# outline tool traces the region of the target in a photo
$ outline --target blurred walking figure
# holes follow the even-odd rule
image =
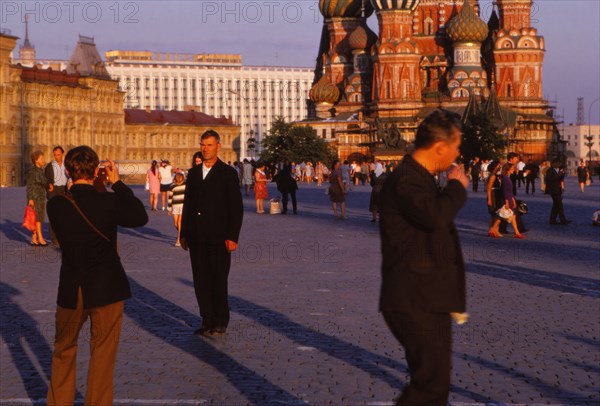
[[[255,171],[255,184],[254,189],[256,204],[256,212],[259,214],[265,214],[264,205],[264,199],[268,199],[267,182],[268,180],[265,171],[265,165],[262,161],[257,164],[257,168]]]
[[[351,179],[352,169],[347,160],[346,159],[341,167],[341,177],[345,193],[346,192],[351,190]]]
[[[44,171],[45,161],[43,152],[38,150],[33,152],[30,157],[33,166],[25,175],[26,192],[28,205],[34,209],[36,213],[36,228],[32,233],[31,246],[47,246],[48,244],[44,238],[42,232],[42,224],[45,219],[46,213],[47,194],[50,189],[50,185]]]
[[[49,186],[48,201],[55,196],[66,194],[68,179],[64,164],[64,150],[60,145],[53,148],[54,160],[45,166],[45,174],[49,182]],[[58,241],[51,226],[49,226],[50,230],[51,241],[53,245],[58,246]]]
[[[467,200],[468,179],[457,165],[447,173],[448,184],[443,190],[438,189],[434,175],[451,167],[460,154],[461,131],[460,116],[446,111],[436,110],[425,119],[418,128],[414,143],[415,151],[403,159],[396,170],[386,178],[381,194],[381,243],[383,259],[380,310],[390,330],[405,350],[411,381],[397,401],[398,405],[425,405],[446,406],[450,390],[451,348],[451,313],[464,313],[466,306],[465,269],[457,230],[453,222],[459,211]]]
[[[501,237],[502,235],[493,228],[497,218],[497,211],[501,208],[504,203],[502,199],[503,197],[501,186],[501,174],[502,164],[498,161],[490,161],[487,167],[489,171],[489,175],[486,186],[487,198],[487,204],[488,212],[490,215],[490,219],[488,227],[488,237]]]
[[[545,193],[546,189],[546,183],[545,183],[547,171],[550,167],[550,163],[549,161],[545,161],[540,165],[539,174],[540,186],[540,190]]]
[[[346,215],[345,190],[345,186],[342,180],[342,168],[339,160],[335,160],[331,168],[331,172],[329,176],[330,187],[329,188],[329,196],[332,203],[334,218],[347,219]],[[340,205],[341,215],[338,217],[338,204]]]
[[[174,224],[177,231],[177,239],[175,245],[177,247],[181,246],[180,241],[181,220],[185,191],[185,178],[183,173],[176,173],[174,183],[170,187],[168,195],[168,214],[173,216]]]
[[[475,157],[472,164],[471,168],[472,188],[473,192],[478,192],[478,187],[480,179],[481,173],[481,163],[479,157]]]
[[[148,217],[143,204],[120,179],[114,161],[107,160],[105,167],[113,193],[98,192],[92,184],[99,170],[99,159],[94,150],[84,145],[70,150],[65,157],[65,166],[73,182],[69,195],[55,197],[48,202],[48,214],[62,250],[62,261],[59,280],[56,315],[56,332],[52,364],[52,369],[47,398],[47,406],[73,405],[75,400],[77,351],[79,333],[87,319],[91,319],[89,340],[90,354],[84,405],[113,405],[113,378],[123,316],[124,300],[131,297],[130,287],[117,250],[117,227],[141,227],[147,223]]]
[[[530,159],[524,169],[526,185],[526,194],[529,194],[530,185],[531,187],[531,195],[535,194],[535,182],[538,177],[539,167]]]
[[[502,167],[501,178],[502,202],[503,202],[505,211],[511,210],[513,212],[512,216],[503,219],[512,224],[515,238],[520,239],[525,239],[525,237],[519,230],[517,222],[517,208],[515,196],[512,194],[513,188],[511,177],[517,170],[517,166],[507,163]],[[489,236],[496,238],[500,237],[499,227],[502,220],[503,220],[498,214]]]
[[[160,173],[158,169],[158,163],[155,159],[152,163],[150,168],[147,172],[146,182],[148,186],[148,190],[150,195],[150,207],[152,211],[157,211],[158,197],[159,197],[161,184],[160,179]]]

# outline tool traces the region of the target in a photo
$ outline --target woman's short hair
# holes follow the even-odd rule
[[[462,126],[460,117],[458,114],[445,110],[438,109],[429,114],[419,126],[417,130],[414,142],[415,149],[425,149],[430,147],[435,143],[439,141],[443,141],[448,143],[452,141],[452,136],[455,130],[461,131]]]
[[[95,175],[95,171],[99,164],[99,159],[97,154],[90,146],[78,146],[68,151],[65,158],[65,167],[73,181],[76,181],[81,179],[88,180],[93,180]]]
[[[39,157],[43,155],[43,152],[40,150],[35,150],[37,151],[32,152],[30,156],[31,161],[34,166],[36,162],[39,158]]]

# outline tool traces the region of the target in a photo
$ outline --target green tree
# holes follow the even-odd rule
[[[276,163],[285,160],[298,162],[309,161],[313,162],[320,161],[328,165],[336,158],[336,153],[329,146],[325,140],[319,138],[315,130],[309,126],[296,126],[290,123],[286,123],[282,117],[276,117],[267,136],[263,139],[262,144],[261,160],[270,163]]]
[[[485,112],[481,112],[469,118],[463,127],[463,137],[461,150],[466,163],[477,156],[483,159],[497,159],[504,155],[505,150],[509,142],[504,135],[500,133],[500,128],[496,126],[490,116]]]

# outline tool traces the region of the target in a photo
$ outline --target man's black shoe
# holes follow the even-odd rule
[[[226,333],[226,328],[222,328],[218,327],[219,328],[212,329],[210,332],[211,335],[218,336],[224,336]]]
[[[563,225],[567,225],[571,223],[573,221],[569,220],[565,220],[567,221],[561,221],[560,224]]]
[[[556,225],[561,224],[555,221],[550,221],[549,224],[552,225]]]

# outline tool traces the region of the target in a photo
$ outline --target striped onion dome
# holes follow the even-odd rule
[[[339,100],[340,96],[340,91],[337,86],[331,83],[327,80],[326,75],[323,75],[319,81],[313,85],[309,93],[309,97],[312,102],[317,103],[327,103],[334,104]]]
[[[376,11],[399,10],[407,10],[414,11],[419,3],[419,0],[371,0],[372,4]]]
[[[453,42],[475,42],[482,43],[487,37],[489,30],[485,23],[474,11],[469,0],[465,0],[460,13],[450,20],[446,27],[446,31],[448,35]]]
[[[354,50],[369,49],[377,40],[377,36],[366,24],[359,26],[352,32],[348,38],[348,42],[350,47]]]
[[[373,12],[372,6],[369,0],[319,0],[319,5],[321,13],[325,18],[357,18],[362,16],[362,7],[364,1],[365,13],[365,17],[369,17]]]

